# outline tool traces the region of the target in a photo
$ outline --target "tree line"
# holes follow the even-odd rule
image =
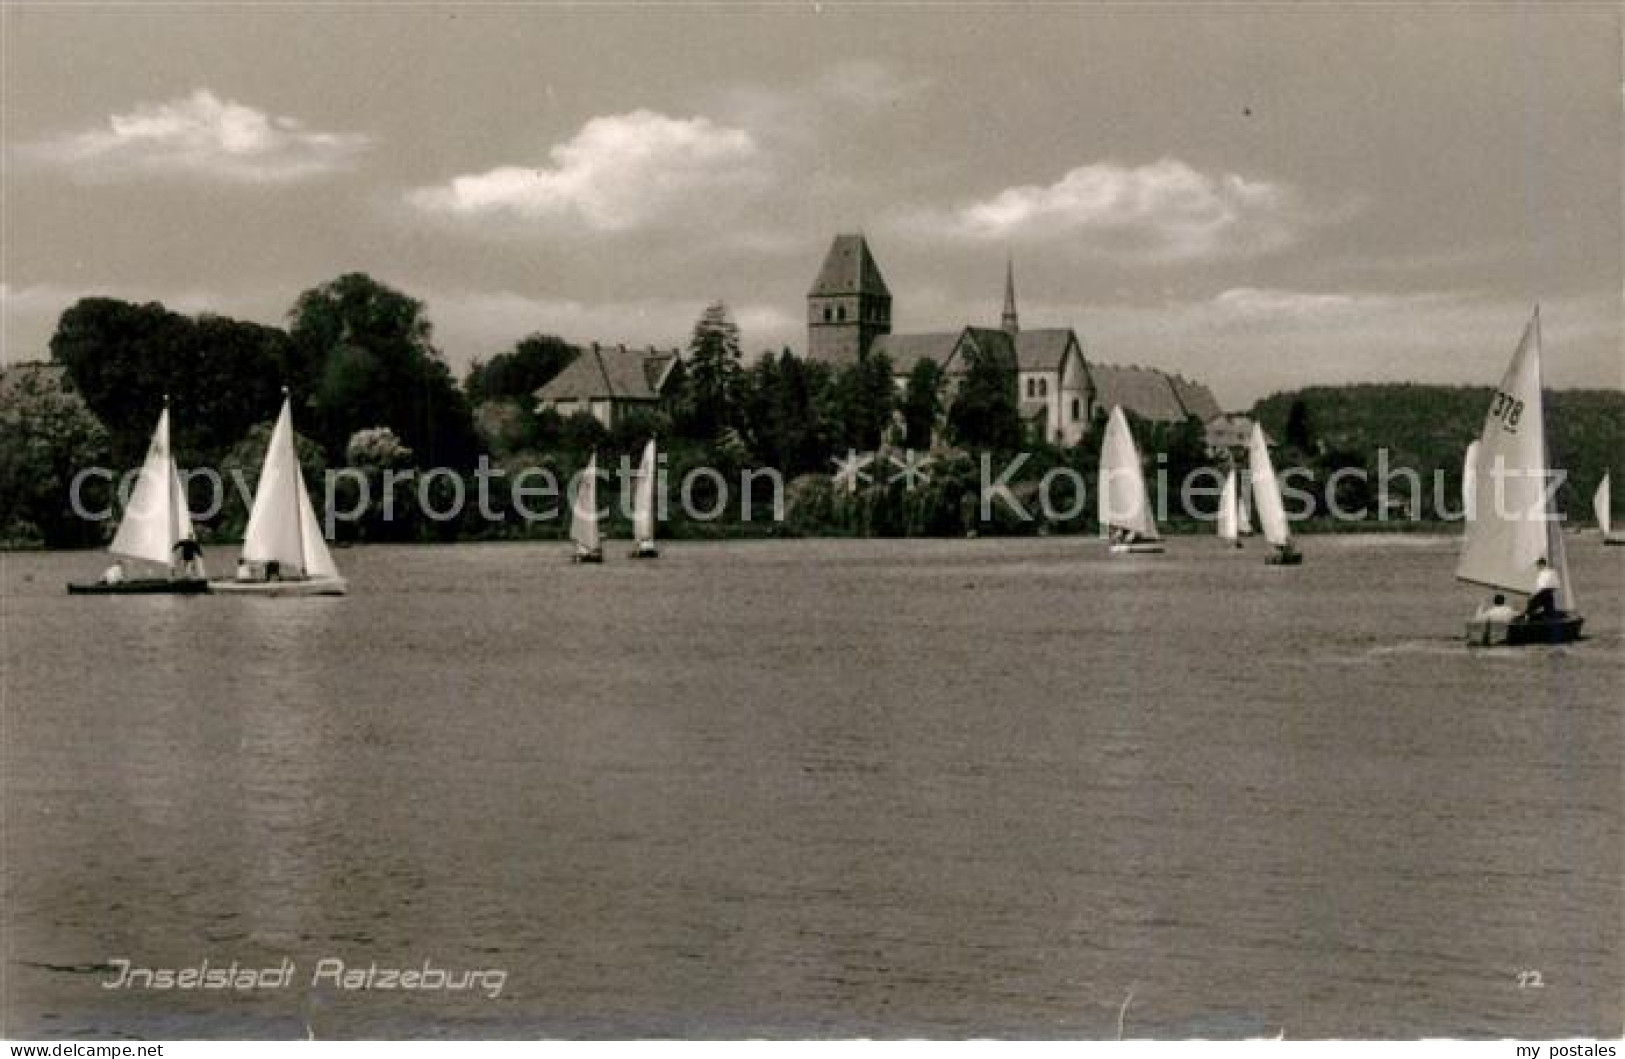
[[[951,381],[932,360],[918,361],[900,388],[884,356],[838,365],[807,361],[786,349],[744,361],[738,329],[721,303],[706,307],[690,334],[675,385],[659,408],[619,416],[611,430],[585,411],[569,417],[538,409],[535,394],[581,354],[559,336],[532,333],[454,378],[438,348],[424,303],[363,274],[351,272],[299,294],[282,328],[93,296],[65,310],[50,343],[51,361],[67,372],[78,397],[13,384],[0,392],[0,539],[61,546],[99,544],[109,527],[86,523],[67,509],[67,484],[80,467],[138,467],[160,408],[170,401],[173,443],[180,464],[240,471],[252,485],[285,386],[293,403],[302,461],[314,484],[326,468],[352,467],[377,482],[390,470],[442,468],[467,476],[483,453],[507,474],[536,466],[567,480],[596,451],[605,466],[658,438],[673,481],[693,468],[773,468],[790,484],[788,523],[759,519],[750,527],[674,523],[669,533],[768,532],[884,534],[1074,531],[1094,525],[1083,515],[1048,524],[990,523],[973,510],[981,452],[1002,460],[1019,449],[1029,454],[1014,487],[1032,492],[1048,471],[1064,466],[1092,484],[1101,432],[1098,420],[1079,445],[1060,450],[1028,436],[1009,366],[976,352]],[[1299,468],[1311,487],[1346,467],[1376,468],[1376,447],[1388,446],[1392,462],[1459,477],[1460,449],[1477,430],[1488,391],[1468,388],[1388,386],[1315,388],[1261,400],[1255,413],[1280,446],[1277,469]],[[1574,391],[1555,395],[1551,420],[1556,461],[1571,470],[1568,507],[1593,487],[1618,446],[1623,394]],[[395,503],[392,520],[370,510],[343,531],[364,540],[558,534],[560,525],[423,520],[409,503]],[[833,456],[888,448],[934,451],[932,481],[912,490],[879,480],[845,491],[832,482]],[[1201,422],[1149,423],[1129,416],[1143,455],[1173,481],[1212,463]],[[233,540],[247,517],[241,503],[228,503],[204,533]],[[1373,499],[1355,479],[1339,487],[1345,509]],[[1429,495],[1415,515],[1442,518]],[[1208,515],[1203,500],[1174,519]]]

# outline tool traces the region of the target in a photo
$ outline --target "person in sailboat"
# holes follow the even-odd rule
[[[99,579],[101,584],[121,584],[127,579],[122,559],[115,559],[113,563],[103,572]]]
[[[187,537],[177,541],[173,549],[176,554],[179,576],[193,578],[206,578],[207,574],[202,561],[203,550],[195,538]]]
[[[1532,620],[1557,614],[1556,595],[1561,586],[1561,580],[1544,557],[1536,560],[1537,574],[1533,592],[1525,609],[1524,616]]]
[[[1496,593],[1491,602],[1481,605],[1475,616],[1475,620],[1481,622],[1506,623],[1511,622],[1517,616],[1514,610],[1506,601],[1504,594]]]

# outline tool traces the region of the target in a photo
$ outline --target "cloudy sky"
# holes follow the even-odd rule
[[[62,308],[91,293],[278,323],[300,290],[359,269],[426,301],[444,355],[458,369],[536,330],[581,340],[680,344],[706,301],[726,300],[751,350],[804,345],[804,296],[834,233],[864,230],[892,290],[898,331],[997,323],[1006,256],[1014,259],[1025,326],[1074,326],[1094,359],[1176,368],[1209,382],[1229,407],[1304,383],[1399,379],[1487,383],[1499,375],[1533,303],[1541,302],[1551,384],[1621,387],[1622,20],[1619,6],[904,6],[865,8],[825,5],[624,7],[371,5],[125,6],[7,4],[3,9],[3,358],[40,358]]]

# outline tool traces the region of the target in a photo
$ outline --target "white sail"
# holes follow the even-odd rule
[[[195,532],[187,501],[185,488],[178,466],[172,456],[170,462],[170,472],[172,484],[172,506],[176,519],[176,541],[195,539]]]
[[[1611,535],[1611,510],[1610,479],[1609,474],[1605,473],[1598,486],[1593,498],[1593,507],[1596,521],[1601,533],[1605,537]]]
[[[193,537],[193,529],[182,486],[170,447],[169,432],[169,414],[167,407],[161,413],[123,519],[109,549],[115,555],[169,565],[175,560],[174,548],[179,541]]]
[[[640,546],[654,541],[655,533],[656,443],[651,439],[647,444],[643,453],[635,485],[633,519],[633,534],[635,540]]]
[[[1556,605],[1560,610],[1574,611],[1579,608],[1567,560],[1561,522],[1555,517],[1546,523],[1549,563],[1559,576],[1560,585],[1555,595]]]
[[[1457,579],[1527,596],[1532,593],[1537,574],[1536,561],[1545,557],[1559,576],[1558,607],[1568,610],[1574,603],[1560,531],[1547,498],[1548,467],[1541,386],[1541,344],[1538,308],[1530,321],[1487,412],[1479,442],[1474,520],[1469,526],[1456,573]]]
[[[243,545],[242,558],[251,562],[278,562],[284,577],[296,574],[312,578],[337,577],[337,571],[327,547],[300,472],[291,419],[290,401],[285,398],[266,450]]]
[[[1275,547],[1284,547],[1290,542],[1290,531],[1280,490],[1269,454],[1264,432],[1260,426],[1255,423],[1249,445],[1249,464],[1252,493],[1265,538]]]
[[[1227,541],[1237,541],[1240,530],[1239,525],[1240,508],[1237,478],[1235,470],[1231,468],[1226,477],[1219,501],[1217,525],[1217,534],[1220,539]]]
[[[1237,526],[1239,537],[1252,536],[1255,532],[1251,521],[1250,510],[1251,506],[1248,499],[1248,491],[1238,477],[1237,502]]]
[[[596,454],[592,454],[579,480],[572,512],[571,538],[582,550],[590,552],[597,551],[601,545],[598,516]]]
[[[1464,455],[1463,464],[1462,493],[1463,517],[1470,522],[1476,518],[1479,442],[1477,438],[1469,444]]]
[[[339,574],[326,542],[321,525],[310,498],[301,478],[297,490],[300,502],[300,536],[305,559],[304,572],[310,578],[337,578]]]
[[[1099,520],[1103,526],[1130,531],[1143,539],[1159,539],[1140,462],[1140,458],[1121,407],[1115,405],[1110,414],[1100,458],[1099,473]]]

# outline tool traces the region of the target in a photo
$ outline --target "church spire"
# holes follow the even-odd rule
[[[1013,336],[1019,331],[1013,274],[1013,259],[1007,257],[1007,271],[1003,312],[1000,329]]]

